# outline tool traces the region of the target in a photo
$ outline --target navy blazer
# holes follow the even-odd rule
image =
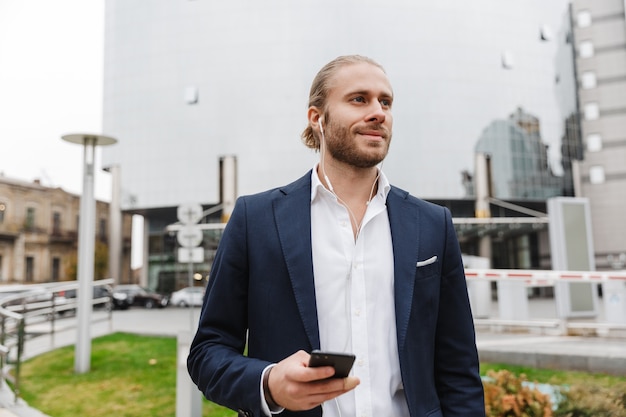
[[[191,377],[209,400],[240,411],[240,415],[261,416],[260,377],[265,366],[279,361],[301,349],[309,352],[320,347],[313,272],[311,234],[311,171],[287,186],[239,198],[221,239],[211,271],[197,332],[190,348],[188,367]],[[386,199],[393,243],[396,326],[401,374],[411,417],[484,417],[484,402],[474,330],[460,250],[449,211],[445,208],[420,200],[393,186]],[[321,406],[305,412],[284,411],[281,416],[321,416]],[[423,267],[417,263],[434,257],[436,261]]]

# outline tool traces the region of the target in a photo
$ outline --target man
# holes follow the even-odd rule
[[[418,199],[391,185],[378,167],[388,153],[391,139],[393,92],[382,66],[360,55],[335,58],[320,71],[311,85],[307,128],[302,135],[306,145],[320,151],[320,161],[311,172],[290,185],[239,199],[222,237],[213,265],[198,328],[188,359],[189,374],[208,399],[240,411],[243,416],[261,416],[279,412],[283,416],[350,416],[437,417],[485,417],[473,324],[460,252],[449,211]],[[349,378],[332,378],[333,367],[308,367],[309,353],[314,349],[355,353],[356,362]]]

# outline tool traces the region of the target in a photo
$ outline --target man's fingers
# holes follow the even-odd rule
[[[309,392],[312,394],[318,394],[335,396],[340,395],[353,389],[361,383],[358,377],[347,377],[345,378],[334,378],[317,381],[309,384]]]
[[[344,391],[348,391],[353,389],[360,384],[360,380],[358,378],[354,377],[347,377],[343,379],[344,387]]]
[[[279,362],[273,367],[268,379],[268,390],[275,403],[289,410],[302,410],[309,409],[355,388],[360,382],[357,377],[337,378],[330,378],[335,372],[333,368],[328,366],[318,367],[308,367],[309,354],[302,350]]]

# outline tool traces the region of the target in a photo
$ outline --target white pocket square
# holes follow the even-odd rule
[[[433,263],[437,261],[438,257],[436,255],[424,261],[418,261],[416,265],[416,267],[422,267]]]

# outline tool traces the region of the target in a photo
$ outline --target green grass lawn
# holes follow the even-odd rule
[[[173,417],[176,413],[176,339],[168,337],[152,337],[118,333],[92,340],[91,372],[79,375],[74,372],[74,347],[70,346],[49,352],[27,361],[23,364],[21,374],[21,397],[33,407],[53,417],[108,417],[112,416],[123,417],[149,416],[154,417]],[[219,417],[236,416],[235,412],[203,400],[203,416]]]
[[[27,361],[22,365],[21,386],[22,398],[32,406],[53,417],[108,417],[112,416],[123,417],[149,416],[154,417],[174,417],[176,406],[176,338],[156,337],[117,333],[92,340],[91,372],[79,375],[74,373],[74,347],[70,346],[52,351]],[[502,364],[481,364],[481,373],[485,374],[489,370],[507,369],[516,374],[524,373],[532,381],[559,385],[579,383],[593,383],[606,386],[616,383],[626,383],[626,377],[615,377],[577,372],[567,372],[527,368]],[[203,417],[234,417],[237,413],[203,400]]]

